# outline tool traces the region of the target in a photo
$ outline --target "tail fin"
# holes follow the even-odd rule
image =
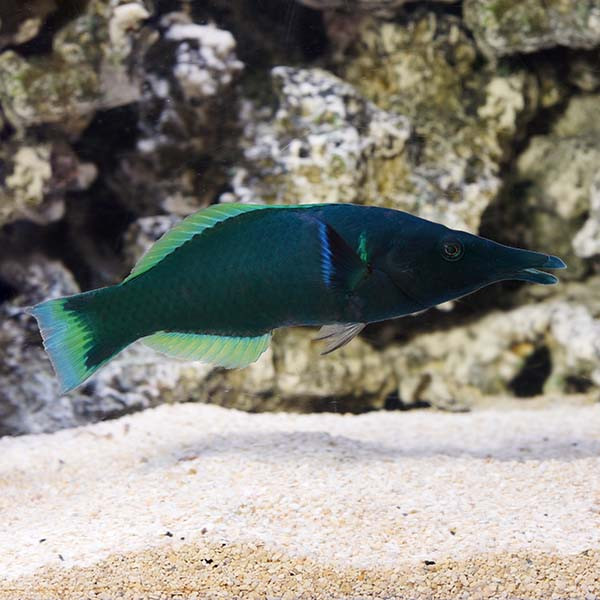
[[[129,342],[111,342],[110,336],[103,335],[102,320],[97,314],[98,300],[102,301],[103,294],[112,288],[106,288],[46,301],[27,310],[37,319],[45,347],[61,385],[61,393],[65,393],[77,387],[122,350]]]

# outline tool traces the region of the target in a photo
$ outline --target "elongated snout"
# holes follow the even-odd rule
[[[558,282],[558,278],[552,274],[545,272],[539,269],[564,269],[568,266],[558,257],[537,252],[504,246],[500,252],[500,262],[502,266],[503,275],[507,278],[546,285],[554,284]]]

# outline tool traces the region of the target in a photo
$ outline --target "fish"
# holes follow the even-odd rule
[[[41,302],[28,310],[37,320],[44,345],[64,393],[75,389],[137,339],[155,350],[177,359],[200,361],[226,368],[242,368],[257,360],[268,347],[274,329],[293,326],[320,326],[318,338],[325,342],[324,354],[349,343],[367,324],[416,313],[506,279],[549,285],[559,280],[545,270],[567,268],[563,261],[555,256],[508,246],[394,209],[350,204],[273,205],[217,203],[182,220],[149,248],[125,279],[118,284]]]

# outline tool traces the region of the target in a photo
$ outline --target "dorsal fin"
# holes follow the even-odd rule
[[[136,264],[129,275],[123,282],[124,283],[138,276],[151,268],[158,263],[166,256],[182,245],[193,237],[223,221],[243,213],[272,207],[265,205],[256,205],[233,203],[213,205],[189,216],[167,232],[146,252]]]

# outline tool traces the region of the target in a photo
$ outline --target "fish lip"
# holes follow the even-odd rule
[[[515,273],[515,278],[534,283],[538,283],[544,285],[549,285],[556,284],[559,280],[555,275],[533,268],[526,268],[520,270]]]
[[[563,260],[556,256],[548,255],[544,263],[539,267],[546,269],[566,269],[567,267],[566,263]]]

